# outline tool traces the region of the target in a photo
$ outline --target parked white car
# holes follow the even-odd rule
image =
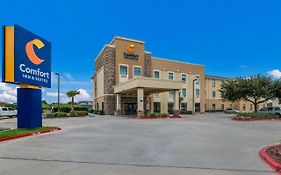
[[[231,108],[227,108],[224,112],[224,113],[229,114],[235,114],[239,113],[239,110],[236,110]]]
[[[280,118],[281,116],[281,108],[279,107],[264,107],[257,112],[259,113],[270,113],[278,115]]]
[[[9,107],[0,107],[0,117],[8,117],[13,118],[11,117],[16,117],[17,113],[17,110],[15,110]]]

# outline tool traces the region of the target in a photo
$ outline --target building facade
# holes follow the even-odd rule
[[[221,84],[227,78],[211,76],[205,76],[205,67],[202,65],[182,62],[154,57],[151,52],[145,50],[145,42],[121,37],[114,37],[110,43],[104,46],[98,55],[95,60],[95,72],[92,77],[93,89],[93,110],[103,110],[105,114],[109,114],[136,115],[141,116],[151,112],[179,114],[179,110],[199,112],[204,112],[210,110],[214,110],[230,108],[234,108],[240,110],[242,104],[242,108],[246,111],[250,111],[250,104],[241,102],[232,103],[228,102],[222,102],[219,91]]]

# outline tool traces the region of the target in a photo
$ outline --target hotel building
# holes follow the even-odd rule
[[[95,72],[92,77],[93,89],[93,109],[98,110],[103,110],[104,114],[129,115],[134,115],[143,116],[147,112],[173,113],[173,115],[178,115],[181,110],[185,111],[202,112],[214,110],[224,110],[227,108],[231,108],[246,112],[254,110],[252,105],[248,102],[241,101],[233,103],[229,102],[222,102],[219,90],[221,85],[227,78],[212,76],[206,76],[204,65],[195,64],[165,59],[152,56],[151,52],[145,50],[145,42],[121,37],[114,37],[112,41],[104,46],[98,55],[95,60]]]

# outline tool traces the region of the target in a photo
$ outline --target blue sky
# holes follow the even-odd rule
[[[153,1],[149,0],[139,1],[118,1],[114,0],[98,1],[61,1],[27,1],[11,1],[1,2],[0,17],[0,25],[9,25],[18,24],[47,39],[52,43],[52,71],[62,73],[62,92],[78,88],[84,92],[80,99],[89,99],[91,94],[91,83],[90,78],[94,71],[93,61],[103,46],[107,43],[116,35],[145,41],[145,49],[152,52],[154,56],[201,64],[205,65],[207,74],[230,77],[245,76],[260,74],[266,74],[274,69],[273,73],[276,77],[281,76],[280,70],[281,64],[281,1],[255,0],[237,0],[233,1],[219,0],[195,0]],[[43,98],[51,102],[55,102],[56,82],[54,78],[53,88],[43,90]],[[15,87],[1,84],[0,89],[0,100],[8,100],[10,95],[14,95],[9,91]],[[64,96],[63,101],[69,100]],[[0,51],[2,54],[2,42]]]

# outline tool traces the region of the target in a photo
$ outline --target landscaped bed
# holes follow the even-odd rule
[[[274,114],[266,113],[238,113],[237,115],[233,117],[233,120],[246,121],[250,121],[267,120],[281,120],[281,119],[278,115]]]
[[[43,133],[52,132],[58,130],[60,130],[60,128],[54,127],[38,127],[40,128],[24,129],[12,129],[1,131],[0,132],[0,141],[10,140],[12,139],[19,138],[23,137],[30,136]]]
[[[273,158],[273,159],[281,164],[281,145],[275,145],[277,146],[273,146],[267,149],[266,152],[269,156]]]
[[[183,118],[180,116],[171,116],[167,113],[151,113],[146,116],[139,117],[139,119],[157,119],[172,118]]]

